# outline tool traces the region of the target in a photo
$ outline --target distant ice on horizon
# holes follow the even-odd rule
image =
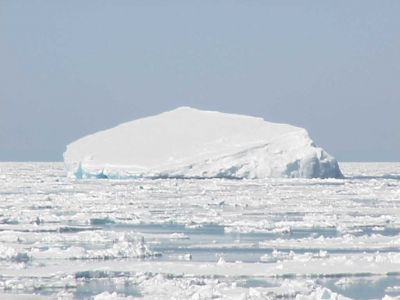
[[[256,117],[210,111],[204,111],[188,107],[181,107],[171,111],[121,124],[113,128],[86,136],[68,145],[64,155],[64,161],[70,174],[80,178],[85,177],[113,178],[135,177],[158,178],[247,178],[251,179],[272,177],[305,178],[339,178],[343,176],[336,159],[321,148],[316,146],[305,129],[286,124],[271,123]]]

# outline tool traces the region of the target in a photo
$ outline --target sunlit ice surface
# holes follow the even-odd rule
[[[400,163],[340,163],[345,179],[274,179],[252,180],[212,179],[146,179],[124,180],[96,179],[76,180],[67,177],[63,163],[0,163],[0,299],[128,299],[132,298],[159,299],[390,299],[400,296]]]

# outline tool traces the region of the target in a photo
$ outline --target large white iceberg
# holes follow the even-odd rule
[[[86,136],[68,145],[63,157],[69,173],[79,177],[119,178],[126,177],[171,178],[265,178],[269,177],[336,178],[342,177],[337,161],[321,148],[316,146],[305,129],[285,124],[271,123],[255,117],[200,110],[187,107],[182,107],[171,111],[125,123],[110,129]]]

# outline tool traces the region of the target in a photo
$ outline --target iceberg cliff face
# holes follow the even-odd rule
[[[68,145],[64,155],[64,160],[70,174],[80,178],[84,177],[113,178],[129,177],[172,178],[264,178],[270,177],[335,178],[342,177],[337,161],[321,148],[317,147],[310,138],[306,130],[286,124],[271,123],[255,117],[200,110],[187,107],[183,107],[168,112],[122,124],[117,127],[86,136]]]

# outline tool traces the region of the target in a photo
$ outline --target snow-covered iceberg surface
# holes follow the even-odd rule
[[[101,178],[125,177],[182,178],[264,178],[270,177],[337,178],[343,177],[336,159],[314,144],[305,129],[285,124],[272,123],[256,117],[200,110],[187,107],[182,107],[158,115],[132,121],[82,138],[68,145],[63,157],[69,172],[79,178],[95,176]]]

